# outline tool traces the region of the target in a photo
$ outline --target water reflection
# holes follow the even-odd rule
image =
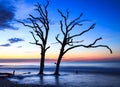
[[[29,76],[31,75],[25,76],[26,77],[21,76],[22,78],[21,80],[20,75],[18,78],[17,76],[13,78],[11,78],[8,80],[15,82],[19,84],[31,84],[44,85],[55,85],[59,86],[60,84],[60,78],[61,77],[57,76],[51,74],[49,75],[33,75]]]
[[[38,81],[34,82],[37,84],[44,85],[59,85],[60,84],[59,80],[59,76],[51,75],[40,75],[39,78],[39,83],[36,82]]]
[[[59,76],[54,76],[55,78],[56,85],[60,85],[59,78]]]
[[[41,85],[45,84],[44,83],[44,81],[42,80],[44,80],[43,77],[44,76],[39,76],[39,80]]]

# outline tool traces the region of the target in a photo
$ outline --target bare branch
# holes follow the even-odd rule
[[[44,42],[44,37],[43,32],[37,23],[35,22],[34,21],[32,18],[28,18],[32,23],[35,29],[32,29],[36,32],[37,36],[39,36],[42,41]]]
[[[88,48],[92,48],[103,47],[107,48],[110,52],[112,55],[112,51],[109,46],[105,45],[98,45],[94,46],[82,46]]]
[[[71,27],[67,30],[70,31],[76,26],[82,26],[83,25],[82,22],[90,22],[92,20],[82,20],[78,21],[79,19],[75,21],[71,24],[69,23],[68,27]]]
[[[67,8],[66,13],[67,13],[66,17],[68,20],[69,14],[69,12]]]
[[[41,6],[40,3],[37,3],[36,7],[38,8],[34,10],[37,10],[39,12],[41,17],[45,18],[45,15]]]
[[[112,51],[109,46],[105,45],[99,45],[95,46],[90,47],[92,48],[102,47],[106,47],[110,52],[112,55]]]
[[[101,40],[103,38],[97,38],[92,44],[86,45],[79,45],[73,46],[65,50],[63,54],[64,54],[68,51],[74,48],[80,47],[91,48],[103,47],[107,48],[110,52],[112,55],[112,50],[106,45],[98,45],[94,46],[98,40]]]
[[[34,28],[32,28],[35,32],[37,30],[37,28],[33,19],[32,18],[28,18],[28,21],[29,19],[32,23]]]
[[[89,29],[85,30],[79,34],[76,34],[68,38],[73,38],[79,36],[80,36],[85,33],[94,28],[95,26],[95,24],[92,24]]]
[[[80,33],[79,35],[81,35],[85,33],[94,28],[96,24],[95,23],[91,25],[90,28]]]
[[[25,24],[24,22],[16,20],[18,21],[16,22],[18,22],[24,25],[25,26],[32,28],[35,28],[33,26]]]
[[[34,19],[39,20],[41,18],[35,17],[33,15],[29,14],[30,17]]]
[[[68,31],[68,32],[72,30],[74,27],[78,25],[78,26],[82,26],[84,24],[80,24],[79,22],[77,22],[72,25],[71,26]]]
[[[46,51],[51,47],[49,46],[44,50]]]
[[[73,46],[73,40],[72,38],[70,42],[69,40],[66,44],[67,45],[68,43],[69,46]]]
[[[37,30],[33,30],[37,33],[39,33],[43,36],[44,36],[43,33],[42,28],[43,26],[40,27],[37,22],[34,22],[34,20],[32,20],[37,18],[35,18],[35,17],[30,14],[31,17],[34,18],[32,19],[30,18],[28,18],[32,23],[34,26],[34,28]]]
[[[44,6],[45,10],[47,23],[48,23],[48,19],[47,21],[48,17],[48,13],[47,8],[49,4],[49,1],[47,0],[47,4]]]
[[[36,23],[35,22],[37,29],[38,27],[37,32],[38,33],[44,38],[44,34],[42,30],[42,26],[43,27],[42,25],[41,27]]]
[[[84,41],[85,40],[80,40],[82,41],[73,41],[68,43],[80,43]]]
[[[33,32],[30,32],[32,35],[35,41],[35,43],[30,42],[28,43],[35,44],[41,46],[42,49],[42,44],[38,43],[38,41],[35,37]]]
[[[60,34],[57,34],[56,39],[62,46],[62,42],[58,39],[59,35]]]
[[[44,40],[44,34],[41,28],[43,27],[42,25],[41,27],[35,22],[33,22],[32,18],[31,20],[32,17],[34,19],[38,19],[40,18],[36,18],[30,14],[29,15],[31,18],[28,19],[30,19],[35,28],[37,30],[34,30],[40,38],[44,44],[46,39],[46,37]],[[43,21],[43,24],[46,30],[48,33],[48,30],[46,29],[48,29]],[[46,32],[46,34],[47,34],[47,33]]]
[[[102,39],[102,37],[98,38],[91,44],[89,46],[95,45],[97,41]]]
[[[64,36],[65,34],[65,33],[63,29],[63,24],[61,20],[60,22],[61,30],[63,34]]]
[[[43,25],[45,21],[46,22],[44,18],[45,17],[39,17],[41,18],[37,17],[32,16],[34,15],[29,14],[30,17],[36,20],[39,20]]]
[[[42,44],[38,43],[34,42],[36,43],[30,42],[28,43],[33,44],[35,44],[41,46],[42,49]]]
[[[67,23],[67,17],[64,15],[63,14],[58,8],[58,11],[62,17],[63,17],[66,28],[66,32],[68,28]],[[67,16],[69,14],[67,11]]]
[[[47,2],[47,5],[43,8],[45,8],[45,12],[43,11],[41,5],[38,3],[37,7],[39,8],[35,9],[39,12],[41,17],[39,18],[35,18],[37,19],[43,24],[46,30],[50,29],[49,28],[49,26],[48,15],[47,8],[49,4],[49,2]]]
[[[72,40],[67,43],[66,44],[66,45],[73,46],[75,42],[76,43],[80,43],[84,41],[85,40],[77,41],[73,41],[73,39],[70,39]]]
[[[47,5],[46,3],[45,8],[46,10],[49,4],[49,1],[47,0]]]
[[[38,42],[38,41],[35,37],[33,32],[31,30],[30,32],[32,35],[35,41]]]
[[[81,13],[77,18],[71,21],[68,25],[68,27],[75,23],[77,21],[82,17],[83,13]]]
[[[65,19],[66,19],[66,16],[64,15],[63,14],[59,9],[57,9],[61,16]]]

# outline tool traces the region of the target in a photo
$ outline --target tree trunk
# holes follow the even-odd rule
[[[59,70],[62,57],[62,51],[59,55],[59,57],[57,61],[55,73],[53,74],[58,75],[59,75]]]
[[[61,60],[61,58],[59,58],[56,65],[56,69],[54,74],[57,75],[59,75],[59,68]]]
[[[44,63],[45,57],[45,53],[41,54],[40,67],[40,69],[39,74],[43,74],[44,68]]]
[[[55,73],[53,74],[58,75],[59,75],[59,69],[62,58],[64,54],[64,52],[63,54],[66,42],[66,39],[65,39],[67,36],[67,32],[66,34],[63,41],[62,48],[61,48],[59,56],[57,61]]]

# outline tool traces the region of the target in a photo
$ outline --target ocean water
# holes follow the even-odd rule
[[[63,73],[63,72],[66,73],[99,73],[114,74],[120,74],[120,63],[119,61],[117,62],[61,62],[60,68],[60,72]],[[12,73],[15,69],[15,74],[26,74],[28,73],[35,74],[39,72],[39,64],[38,62],[36,63],[37,62],[33,63],[35,62],[23,63],[24,62],[20,63],[17,62],[16,64],[15,62],[11,63],[7,62],[9,63],[0,63],[0,72],[10,72]],[[54,62],[48,62],[46,63],[45,64],[45,73],[48,74],[48,73],[50,74],[54,73],[55,69],[55,65],[56,66]]]

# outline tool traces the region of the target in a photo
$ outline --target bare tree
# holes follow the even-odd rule
[[[85,40],[78,41],[74,41],[74,37],[75,38],[82,35],[91,30],[94,29],[95,25],[95,23],[93,24],[87,29],[77,34],[71,35],[72,30],[77,26],[82,26],[80,19],[82,17],[83,13],[82,13],[76,18],[68,23],[68,21],[69,13],[67,9],[66,11],[66,15],[65,15],[58,9],[59,14],[60,14],[63,19],[64,20],[60,20],[60,28],[63,36],[63,40],[60,40],[59,38],[59,34],[57,34],[56,39],[59,44],[60,42],[61,47],[60,51],[56,65],[56,69],[54,74],[57,75],[59,75],[59,69],[62,58],[64,55],[66,53],[70,50],[74,48],[80,47],[91,48],[103,47],[107,48],[110,52],[111,54],[112,52],[112,50],[106,45],[95,45],[97,41],[101,40],[102,38],[103,37],[98,38],[90,44],[89,45],[85,45],[81,44],[79,44]],[[66,48],[64,47],[69,46]]]
[[[36,42],[31,42],[29,43],[37,45],[41,47],[41,54],[40,65],[40,69],[39,74],[43,74],[44,68],[44,64],[46,51],[51,47],[49,45],[47,48],[46,44],[47,46],[47,41],[49,29],[49,25],[48,12],[47,7],[48,9],[49,2],[48,0],[46,5],[42,6],[38,3],[34,6],[37,8],[34,10],[37,11],[39,13],[39,17],[36,17],[30,14],[29,13],[29,17],[28,20],[33,24],[27,24],[21,21],[17,21],[23,24],[25,26],[33,29],[34,30],[29,32],[32,34],[32,35],[35,41]],[[39,42],[40,39],[41,42]]]

